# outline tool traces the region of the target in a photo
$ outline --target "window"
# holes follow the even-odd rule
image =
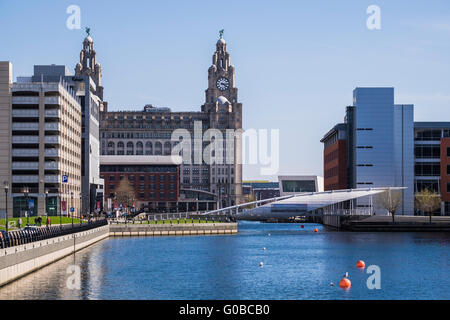
[[[440,176],[440,164],[438,163],[430,163],[424,162],[422,163],[416,163],[415,166],[415,175],[418,176]]]
[[[415,148],[415,157],[418,158],[436,158],[436,159],[440,158],[440,146],[438,145],[416,145]]]
[[[424,190],[427,189],[433,192],[439,193],[439,180],[417,180],[415,183],[415,192],[419,192]]]
[[[447,175],[450,175],[450,165],[447,165]]]
[[[447,183],[447,193],[450,193],[450,183]]]
[[[447,157],[450,157],[450,147],[447,147]]]
[[[116,180],[115,179],[115,177],[116,176],[113,175],[109,176],[109,180],[112,181]]]

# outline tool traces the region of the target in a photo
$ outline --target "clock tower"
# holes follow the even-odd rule
[[[230,129],[235,132],[234,147],[230,154],[226,154],[231,150],[224,150],[223,159],[233,159],[232,163],[228,162],[221,164],[212,164],[210,168],[211,192],[215,193],[218,197],[219,207],[224,207],[242,203],[242,145],[240,137],[240,131],[242,128],[242,104],[238,102],[238,90],[235,86],[235,68],[230,63],[230,55],[227,51],[227,45],[222,36],[223,30],[220,33],[220,37],[216,44],[216,50],[213,55],[212,64],[208,70],[208,87],[205,91],[206,101],[202,107],[202,111],[208,114],[209,122],[208,127],[218,129],[222,132],[224,139],[226,138],[226,132]]]
[[[201,111],[210,112],[214,110],[211,110],[219,97],[223,97],[221,100],[224,101],[224,97],[231,105],[236,105],[232,112],[236,112],[239,106],[240,110],[241,105],[237,103],[237,98],[238,90],[235,86],[235,68],[230,63],[230,54],[227,52],[226,43],[221,35],[216,44],[216,50],[213,55],[212,64],[208,70],[208,89],[205,91],[206,97],[204,108],[205,109]]]

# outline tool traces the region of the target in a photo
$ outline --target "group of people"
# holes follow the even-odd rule
[[[39,216],[35,218],[35,224],[40,227],[42,224],[42,218],[43,217]],[[19,217],[17,221],[17,225],[19,229],[21,229],[22,223],[22,219]],[[51,226],[51,220],[48,216],[47,219],[47,225]]]

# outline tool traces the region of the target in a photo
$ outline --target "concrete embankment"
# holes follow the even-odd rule
[[[373,216],[367,217],[361,216],[363,217],[347,218],[342,218],[333,222],[338,224],[338,228],[342,230],[349,231],[383,232],[450,232],[450,217],[433,216],[430,223],[429,217],[423,216],[395,216],[394,223],[391,216]],[[333,218],[328,220],[332,222]]]
[[[194,235],[205,235],[228,234],[234,234],[238,232],[237,223],[197,223],[193,224],[185,223],[180,224],[111,224],[109,234],[112,236],[171,236]]]
[[[33,242],[26,244],[0,249],[0,286],[12,281],[29,273],[45,266],[75,252],[88,246],[109,236],[109,225],[99,227],[80,232]]]

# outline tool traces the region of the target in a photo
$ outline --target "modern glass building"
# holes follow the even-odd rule
[[[353,105],[347,107],[345,121],[346,134],[340,134],[341,140],[345,139],[346,143],[341,142],[340,150],[346,149],[342,152],[337,152],[337,162],[346,164],[346,175],[341,171],[339,176],[331,176],[326,172],[324,185],[342,185],[344,177],[347,188],[396,187],[408,187],[403,191],[402,206],[396,214],[410,215],[414,214],[414,154],[413,105],[394,105],[394,88],[355,88],[353,92]],[[331,153],[329,148],[335,148],[332,139],[335,135],[328,132],[321,141],[324,145],[324,161],[328,159]],[[358,200],[357,206],[362,207],[371,205],[364,200]],[[332,163],[326,163],[327,167],[331,167]],[[339,128],[343,131],[342,124]]]

